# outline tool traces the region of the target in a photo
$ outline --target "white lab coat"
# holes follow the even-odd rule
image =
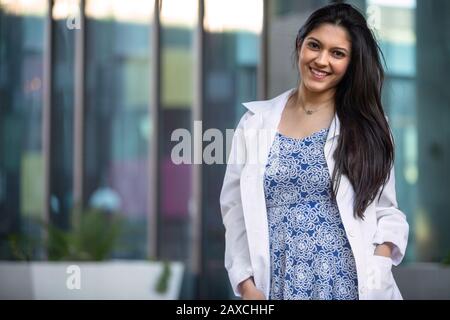
[[[239,297],[238,284],[252,275],[256,286],[268,298],[270,288],[270,260],[268,223],[263,183],[265,167],[270,149],[285,105],[292,89],[271,100],[243,103],[248,110],[241,119],[235,132],[220,197],[222,217],[225,228],[226,247],[225,252],[225,264],[234,293]],[[390,178],[381,195],[365,211],[364,220],[354,217],[353,202],[354,190],[346,176],[342,176],[336,198],[341,217],[356,263],[359,295],[359,299],[403,299],[391,273],[392,264],[397,266],[403,259],[407,243],[409,226],[404,215],[397,207],[394,170],[392,169]],[[331,176],[334,168],[333,154],[336,149],[340,126],[339,119],[335,116],[330,127],[324,149],[328,168]],[[395,245],[391,259],[374,255],[375,246],[384,242],[391,242]],[[259,160],[255,160],[255,153]]]

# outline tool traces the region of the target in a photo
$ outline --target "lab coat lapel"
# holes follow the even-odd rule
[[[253,268],[259,270],[260,272],[255,273],[254,279],[256,286],[262,290],[268,298],[269,293],[270,271],[269,235],[267,213],[264,190],[264,173],[269,154],[275,135],[280,118],[290,92],[291,90],[272,100],[255,102],[244,104],[248,109],[255,113],[244,124],[244,131],[247,153],[247,157],[253,157],[252,159],[248,159],[241,176],[241,195],[250,253]]]

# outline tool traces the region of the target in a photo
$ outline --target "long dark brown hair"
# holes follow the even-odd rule
[[[298,32],[296,43],[295,55],[297,63],[302,43],[309,33],[323,23],[328,23],[345,28],[351,38],[352,51],[349,66],[344,76],[336,88],[335,99],[336,112],[340,121],[340,133],[336,150],[334,154],[335,166],[332,178],[334,195],[336,195],[342,175],[346,175],[352,185],[355,192],[354,205],[354,215],[364,219],[364,212],[382,190],[389,179],[394,160],[394,147],[393,138],[382,107],[381,95],[384,78],[384,72],[380,57],[384,57],[381,50],[364,17],[357,9],[348,4],[338,3],[323,7],[314,12]]]

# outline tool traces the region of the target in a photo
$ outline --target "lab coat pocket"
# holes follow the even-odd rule
[[[389,300],[393,299],[394,293],[395,283],[392,272],[392,262],[391,258],[377,255],[373,255],[369,257],[369,261],[367,271],[368,300]]]

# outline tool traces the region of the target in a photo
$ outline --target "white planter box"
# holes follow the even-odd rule
[[[0,299],[127,299],[177,299],[180,292],[184,268],[183,264],[178,262],[169,263],[171,272],[166,293],[160,294],[155,291],[156,285],[163,271],[163,263],[144,261],[112,261],[110,262],[33,262],[29,263],[19,262],[0,262]],[[80,288],[76,288],[77,280],[79,280]],[[71,266],[79,266],[73,269],[68,268]]]

